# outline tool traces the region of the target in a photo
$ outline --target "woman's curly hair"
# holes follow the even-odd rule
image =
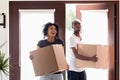
[[[56,39],[59,38],[59,25],[55,23],[47,22],[49,23],[47,23],[43,26],[44,28],[43,27],[43,32],[44,38],[47,36],[48,32],[48,28],[53,25],[57,28],[56,29],[57,32],[55,37]]]

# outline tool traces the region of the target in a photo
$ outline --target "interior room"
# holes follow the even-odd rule
[[[87,0],[57,0],[59,1],[53,0],[0,0],[0,50],[0,54],[4,53],[4,59],[6,59],[6,65],[5,69],[1,69],[0,72],[0,80],[39,80],[39,76],[35,76],[34,71],[31,60],[29,59],[30,51],[36,49],[37,42],[42,39],[43,39],[42,31],[43,27],[42,27],[45,23],[50,22],[55,22],[59,24],[61,26],[59,34],[60,34],[60,39],[64,42],[65,46],[64,51],[65,49],[65,54],[66,56],[69,45],[68,40],[72,34],[73,33],[72,28],[71,22],[76,18],[81,20],[82,22],[82,42],[83,44],[107,46],[107,52],[104,52],[105,48],[100,49],[99,52],[102,56],[101,62],[105,65],[104,69],[101,63],[99,67],[92,68],[94,67],[87,67],[85,68],[87,76],[87,80],[119,80],[120,78],[120,72],[119,67],[120,69],[119,48],[119,29],[120,25],[118,24],[120,23],[119,16],[120,5],[119,0]],[[67,75],[68,77],[67,70],[63,73],[64,76],[64,80],[68,80]],[[1,60],[2,59],[2,55],[0,55]],[[103,57],[105,57],[105,61],[104,59]]]

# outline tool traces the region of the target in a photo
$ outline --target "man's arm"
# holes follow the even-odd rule
[[[78,53],[77,49],[75,47],[71,47],[72,50],[75,55],[76,58],[83,60],[91,61],[95,62],[99,59],[95,56],[97,55],[95,55],[91,57],[89,57],[79,54]]]

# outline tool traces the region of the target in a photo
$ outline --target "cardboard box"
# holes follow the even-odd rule
[[[67,68],[67,64],[64,52],[63,46],[61,45],[50,45],[52,46],[48,46],[41,48],[38,49],[30,52],[30,55],[33,56],[32,62],[33,64],[34,71],[36,76],[46,75],[57,72],[66,70]]]
[[[96,55],[98,57],[98,61],[96,62],[89,61],[83,60],[79,60],[81,59],[76,58],[76,66],[80,68],[94,68],[107,69],[109,66],[109,59],[108,61],[109,55],[109,46],[107,45],[98,45],[84,44],[78,44],[78,50],[79,54],[90,57]]]

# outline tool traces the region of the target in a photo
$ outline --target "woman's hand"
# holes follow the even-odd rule
[[[69,70],[69,65],[67,63],[67,70]]]
[[[33,57],[31,54],[29,57],[32,61]]]

